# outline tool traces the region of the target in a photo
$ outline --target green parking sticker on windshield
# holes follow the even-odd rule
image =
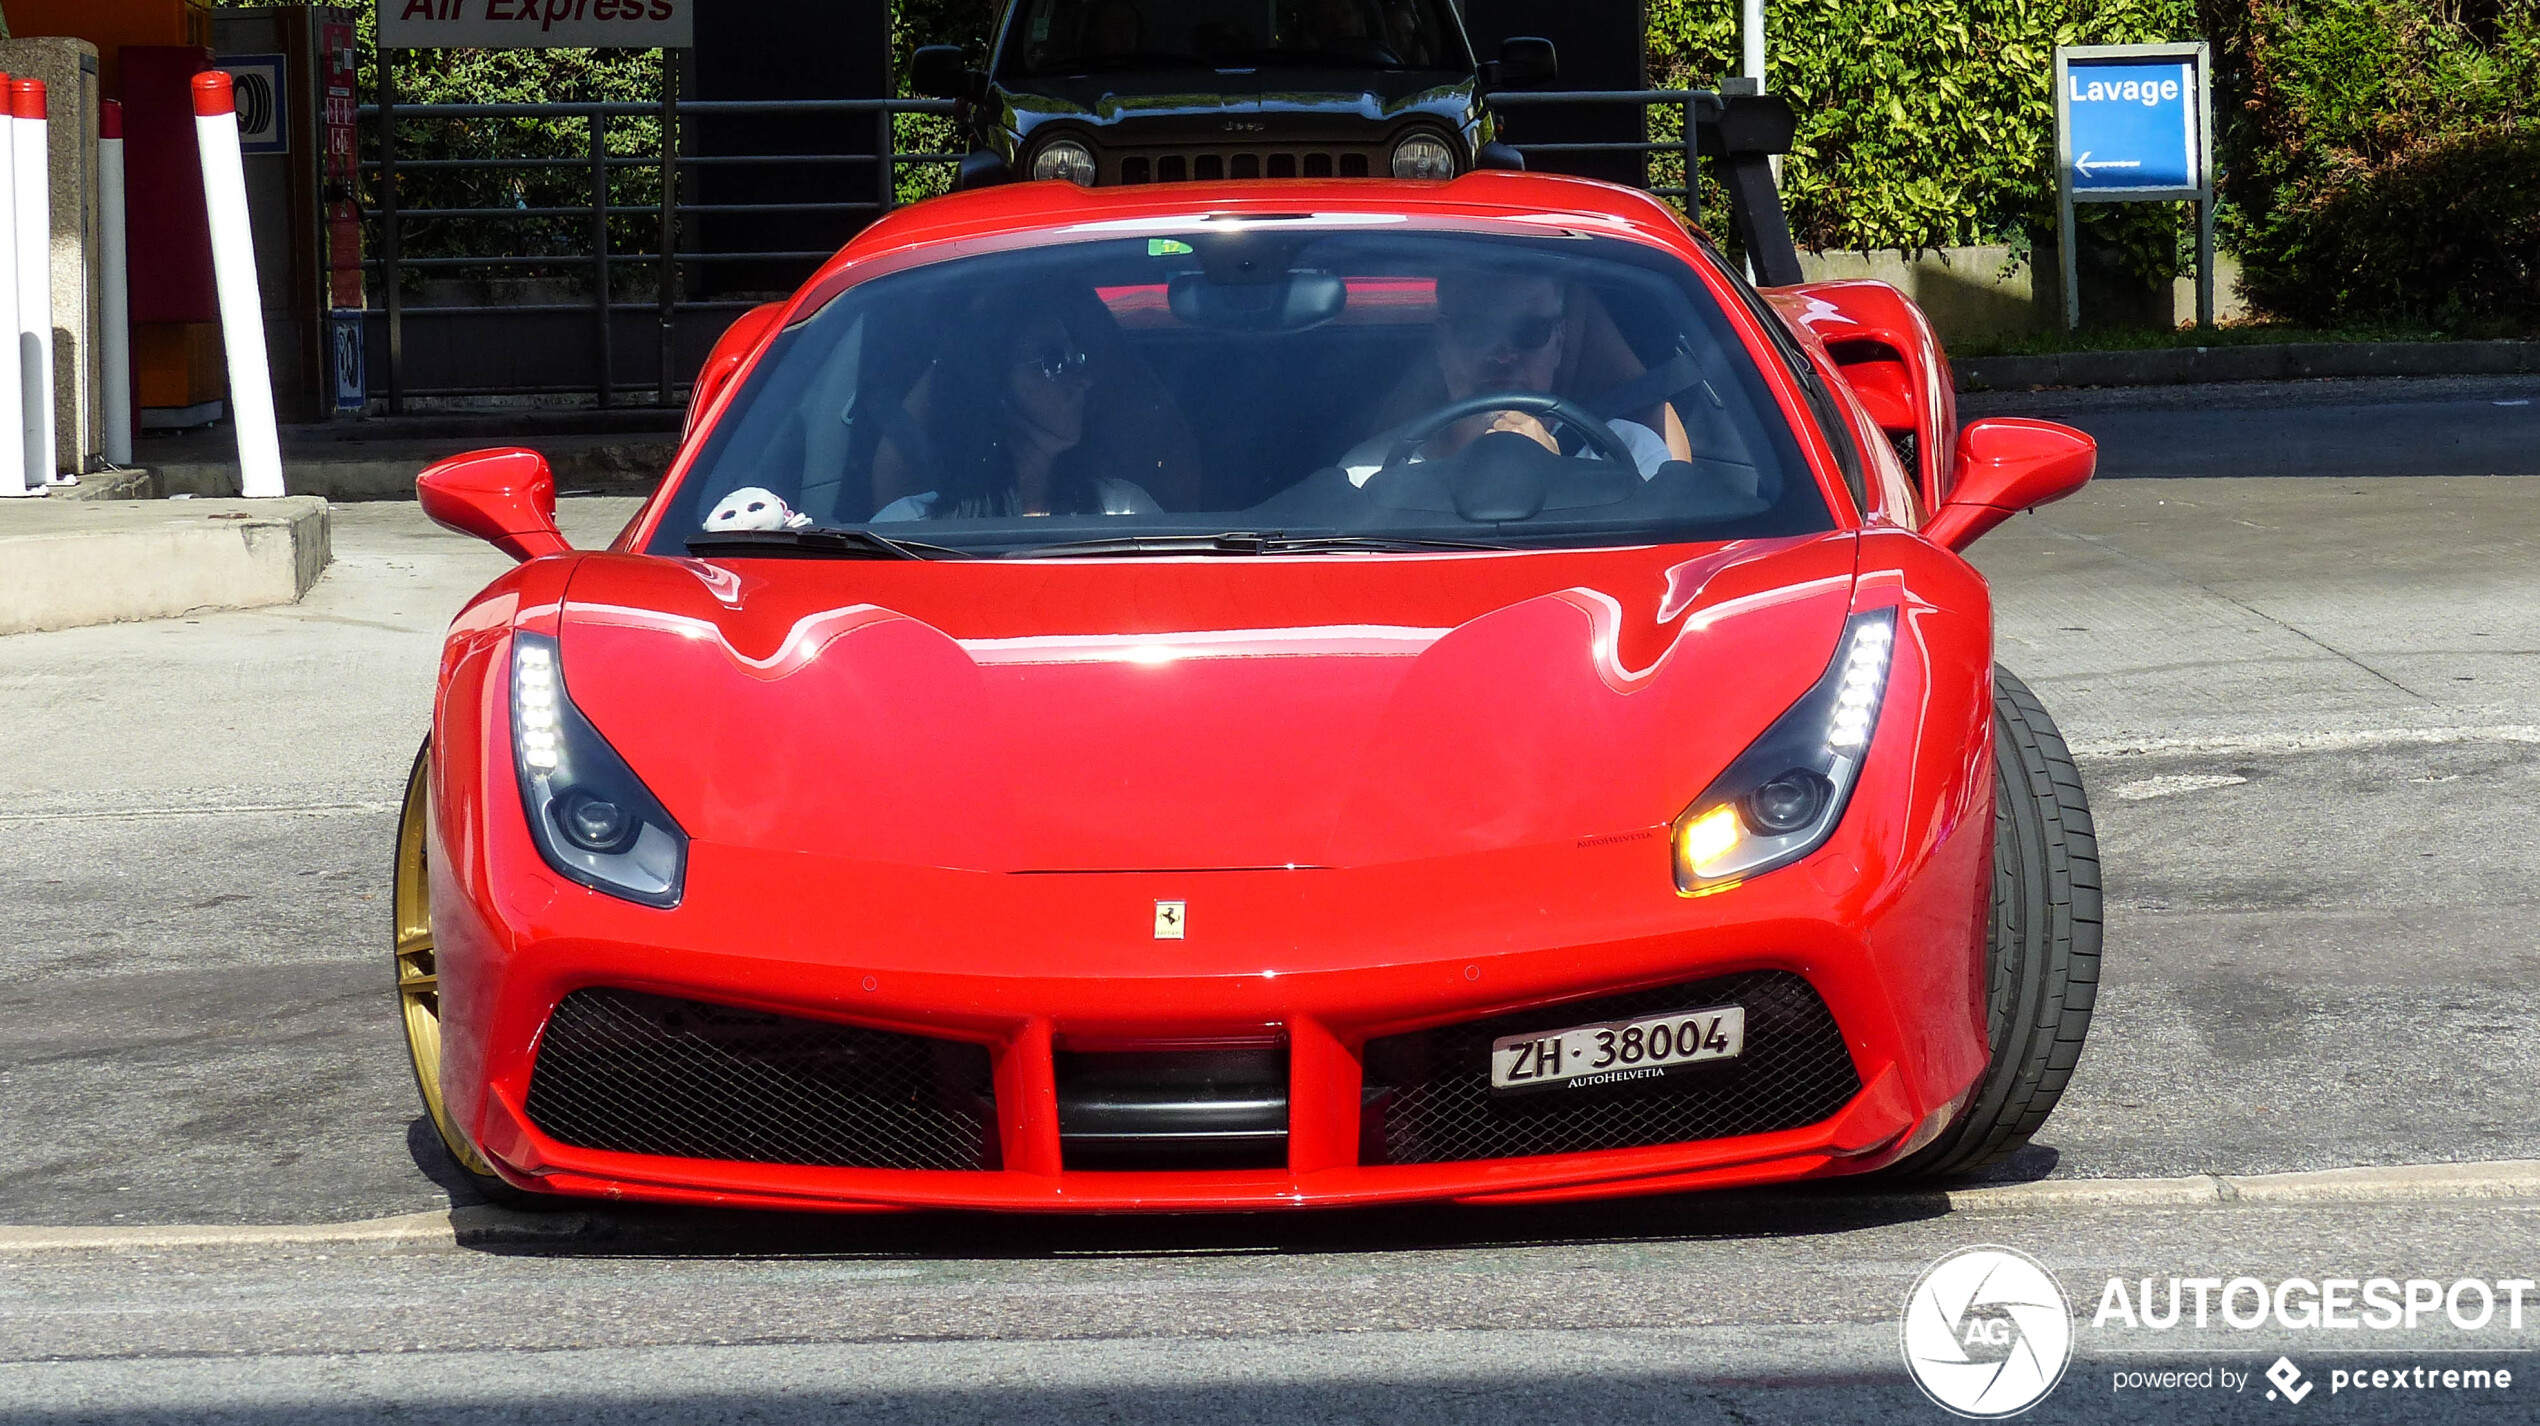
[[[1149,249],[1150,256],[1167,256],[1191,254],[1194,250],[1190,245],[1178,240],[1166,238],[1150,238]]]

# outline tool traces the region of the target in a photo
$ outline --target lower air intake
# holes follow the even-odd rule
[[[828,1167],[982,1170],[999,1166],[989,1057],[985,1047],[606,988],[577,991],[558,1004],[541,1041],[526,1106],[531,1121],[550,1138],[574,1147],[657,1156]]]
[[[1288,1132],[1288,1055],[1285,1046],[1202,1047],[1095,1053],[1062,1049],[1053,1057],[1063,1166],[1067,1169],[1144,1171],[1274,1169],[1286,1165]]]
[[[1786,972],[1758,972],[1546,1007],[1372,1041],[1366,1047],[1361,1163],[1372,1164],[1440,1163],[1641,1147],[1766,1133],[1819,1123],[1841,1109],[1861,1089],[1857,1073],[1830,1011],[1802,977]],[[1745,1046],[1740,1057],[1697,1066],[1669,1077],[1516,1097],[1494,1097],[1490,1090],[1491,1045],[1501,1037],[1732,1003],[1745,1007]]]

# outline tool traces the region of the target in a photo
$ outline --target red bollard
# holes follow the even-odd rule
[[[20,378],[18,330],[17,225],[11,212],[0,212],[0,330],[8,339],[0,342],[0,498],[47,494],[46,468],[28,469],[24,442],[14,436],[24,425],[23,392]],[[0,140],[0,204],[13,208],[16,195],[14,120],[7,121],[13,133]],[[9,76],[0,72],[0,88],[9,84]]]
[[[281,497],[285,490],[231,78],[229,74],[214,69],[195,76],[192,90],[228,370],[232,409],[239,444],[242,496]]]
[[[125,468],[132,466],[134,415],[131,360],[127,217],[122,106],[111,99],[102,103],[99,171],[101,191],[100,359],[102,368],[101,411],[103,422],[103,454],[110,467]]]
[[[17,342],[20,349],[26,479],[29,485],[77,485],[77,475],[63,472],[57,449],[55,387],[48,97],[44,80],[18,77],[9,85],[14,166],[18,304]]]

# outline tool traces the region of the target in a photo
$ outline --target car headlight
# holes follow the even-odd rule
[[[1093,186],[1096,181],[1096,166],[1093,154],[1084,144],[1071,139],[1058,139],[1039,149],[1033,159],[1030,172],[1034,180],[1063,179],[1081,186]]]
[[[515,767],[527,820],[542,857],[559,875],[605,893],[659,909],[677,906],[682,894],[688,837],[622,759],[572,703],[564,688],[555,640],[545,635],[515,634],[512,660],[511,715]]]
[[[1820,846],[1840,821],[1874,734],[1891,663],[1896,615],[1892,608],[1856,614],[1849,620],[1836,658],[1820,681],[1732,763],[1676,821],[1673,832],[1675,878],[1681,893],[1708,892],[1795,861]]]
[[[1416,133],[1399,140],[1393,151],[1390,165],[1393,176],[1399,179],[1426,180],[1442,180],[1456,177],[1456,154],[1448,143],[1437,136],[1425,133]]]

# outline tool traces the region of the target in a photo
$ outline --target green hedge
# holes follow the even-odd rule
[[[2235,122],[2225,128],[2226,238],[2243,263],[2243,290],[2259,306],[2292,319],[2317,323],[2374,320],[2430,324],[2470,334],[2526,332],[2540,324],[2540,0],[2244,0],[2207,6],[2235,101]]]
[[[1767,7],[1767,83],[1790,100],[1802,117],[1794,151],[1782,167],[1786,206],[1802,245],[1823,248],[1916,248],[2005,241],[2022,247],[2030,234],[2052,235],[2054,220],[2051,72],[2057,43],[2127,43],[2192,38],[2196,30],[2193,0],[1773,0]],[[1657,84],[1708,86],[1739,69],[1736,0],[1650,0],[1650,63]],[[2171,261],[2173,217],[2161,214],[2093,214],[2094,221],[2153,227],[2163,236],[2146,248],[2153,265]]]

